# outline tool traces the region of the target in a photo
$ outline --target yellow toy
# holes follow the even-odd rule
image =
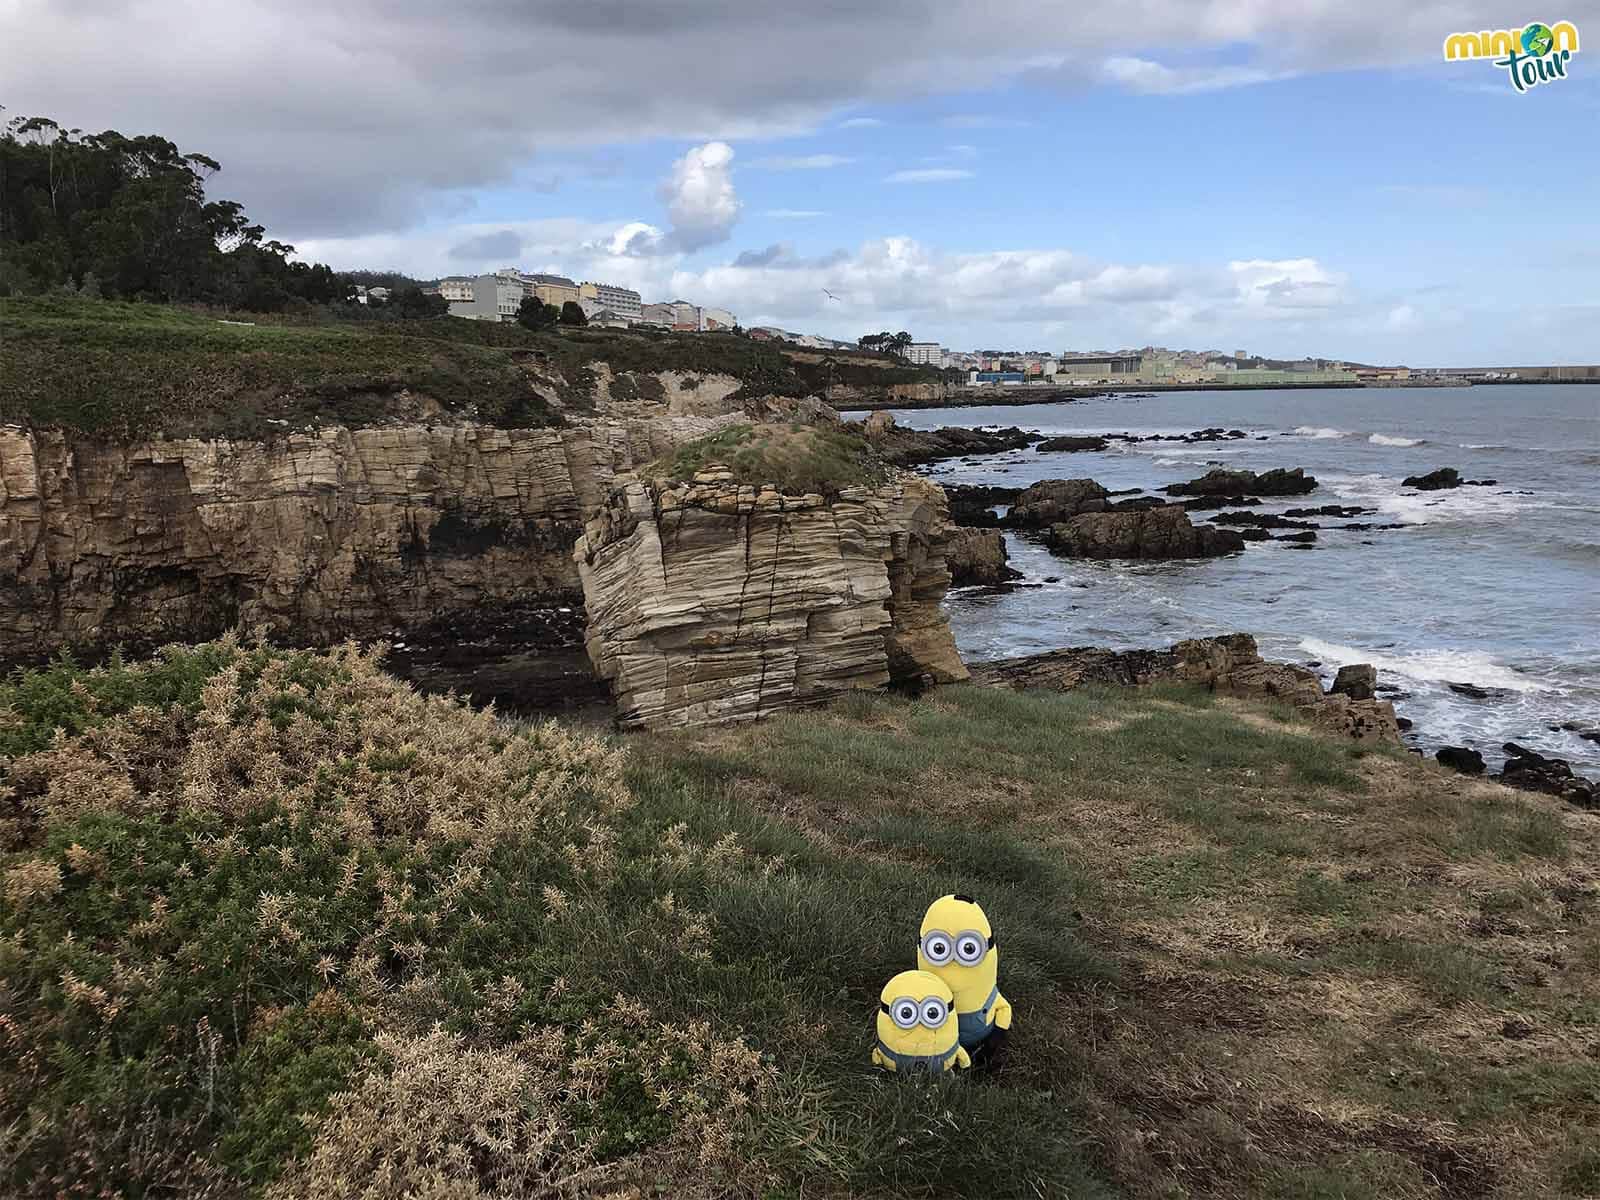
[[[1013,1008],[997,988],[998,953],[991,927],[984,912],[971,897],[957,894],[942,896],[929,907],[922,923],[917,957],[920,970],[937,976],[951,991],[958,1020],[960,1046],[967,1051],[977,1047],[996,1029],[1010,1030]]]
[[[876,1022],[877,1042],[872,1055],[873,1063],[893,1072],[920,1070],[939,1072],[970,1067],[971,1061],[966,1050],[959,1044],[957,1025],[951,1018],[952,992],[938,977],[922,971],[905,971],[892,978],[883,988]]]

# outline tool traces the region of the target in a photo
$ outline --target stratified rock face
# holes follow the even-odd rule
[[[715,405],[705,383],[655,406],[655,417],[591,418],[552,429],[504,430],[477,425],[314,430],[267,443],[176,439],[117,447],[57,433],[0,428],[0,655],[42,655],[65,643],[205,638],[237,623],[267,625],[277,636],[312,642],[408,631],[442,615],[575,598],[580,584],[569,554],[587,508],[607,494],[618,474],[739,417],[676,415],[674,409]]]
[[[1243,549],[1244,539],[1234,531],[1205,525],[1195,526],[1180,507],[1174,506],[1140,510],[1081,514],[1051,527],[1046,540],[1051,551],[1064,556],[1097,559],[1164,559],[1217,556]]]
[[[950,528],[941,489],[908,475],[874,488],[849,488],[832,498],[734,485],[724,472],[706,471],[689,484],[629,483],[615,490],[587,523],[575,552],[589,618],[587,648],[598,673],[611,682],[620,725],[665,728],[755,718],[782,708],[819,702],[848,689],[881,687],[895,680],[955,681],[967,677],[939,603],[950,581],[944,558]]]
[[[996,529],[958,528],[952,531],[947,553],[952,585],[998,585],[1021,577],[1020,573],[1007,565],[1007,548],[1004,536]]]

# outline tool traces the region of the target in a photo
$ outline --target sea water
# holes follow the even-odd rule
[[[1109,489],[1154,488],[1200,475],[1212,468],[1304,467],[1321,485],[1310,495],[1266,500],[1254,513],[1342,503],[1376,509],[1352,521],[1400,525],[1396,530],[1340,531],[1338,518],[1309,518],[1322,525],[1314,550],[1290,550],[1287,543],[1259,542],[1223,558],[1166,562],[1094,562],[1057,558],[1035,540],[1007,531],[1011,562],[1030,585],[1006,590],[955,588],[946,601],[958,644],[969,662],[1085,644],[1129,648],[1240,630],[1254,633],[1266,657],[1316,665],[1328,681],[1342,663],[1372,662],[1400,713],[1416,722],[1412,741],[1429,752],[1443,744],[1473,746],[1497,763],[1506,740],[1569,760],[1577,772],[1600,777],[1600,746],[1551,725],[1600,722],[1600,385],[1499,385],[1464,388],[1171,392],[1150,398],[1110,397],[1059,404],[895,411],[896,421],[909,427],[1017,425],[1046,434],[1179,433],[1215,426],[1246,431],[1248,439],[1200,444],[1114,443],[1107,452],[1015,452],[926,468],[940,482],[1022,486],[1046,478],[1094,478]],[[1497,485],[1426,493],[1402,487],[1401,479],[1446,466]],[[1489,699],[1471,699],[1449,689],[1452,682],[1489,689]]]

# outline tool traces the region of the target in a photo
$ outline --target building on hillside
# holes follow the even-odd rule
[[[499,275],[482,275],[465,281],[465,287],[461,280],[441,281],[441,293],[450,303],[450,314],[468,319],[507,322],[515,321],[522,301],[528,293],[520,280]],[[444,290],[444,282],[454,283],[449,293]],[[452,298],[461,296],[465,291],[467,298]]]
[[[728,310],[711,307],[699,308],[699,328],[703,331],[731,331],[738,323],[736,316]]]
[[[446,300],[452,303],[470,301],[474,298],[474,285],[476,277],[468,276],[449,276],[439,280],[438,293]]]
[[[585,311],[587,326],[593,328],[626,329],[637,323],[625,315],[600,306],[591,312],[586,306]],[[579,304],[587,305],[593,302],[583,301]]]
[[[579,304],[593,303],[633,323],[642,320],[642,298],[639,292],[613,285],[586,281],[579,285]]]
[[[518,274],[521,280],[539,300],[560,309],[568,301],[576,303],[582,299],[579,285],[572,280],[561,276],[545,274]]]
[[[937,367],[942,365],[944,351],[938,342],[911,342],[905,349],[903,356],[908,363],[916,365],[931,365]]]

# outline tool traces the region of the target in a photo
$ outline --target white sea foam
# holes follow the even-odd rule
[[[1422,682],[1460,682],[1523,693],[1548,692],[1556,689],[1495,661],[1482,651],[1422,650],[1393,655],[1359,649],[1307,636],[1299,642],[1299,647],[1317,659],[1333,666],[1362,662],[1371,664],[1379,670]]]
[[[1415,439],[1374,433],[1367,439],[1371,444],[1390,447],[1413,447],[1423,444],[1424,439]]]
[[[1504,489],[1464,486],[1458,489],[1424,492],[1405,491],[1398,479],[1377,474],[1350,476],[1318,473],[1320,481],[1342,499],[1361,502],[1404,524],[1413,525],[1490,520],[1512,515],[1534,508],[1550,507],[1549,502]]]
[[[1347,431],[1326,427],[1299,426],[1292,431],[1294,436],[1317,439],[1335,439],[1348,436]]]

